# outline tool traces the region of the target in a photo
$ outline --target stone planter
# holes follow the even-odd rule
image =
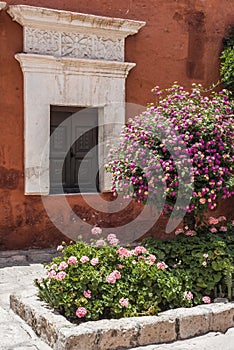
[[[30,325],[37,334],[55,350],[117,350],[130,349],[134,347],[152,344],[157,344],[171,342],[181,339],[185,339],[205,334],[211,331],[215,331],[226,332],[227,329],[234,326],[234,303],[217,303],[206,305],[202,305],[191,308],[181,308],[167,311],[161,313],[157,316],[151,316],[135,317],[116,320],[106,320],[87,322],[80,325],[75,325],[66,320],[64,317],[56,313],[37,298],[36,293],[35,288],[20,294],[11,294],[10,299],[11,309]]]

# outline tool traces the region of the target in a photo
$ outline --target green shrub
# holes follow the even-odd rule
[[[106,318],[115,318],[144,315],[156,315],[158,311],[181,306],[192,306],[193,302],[184,296],[185,291],[189,292],[191,287],[187,278],[182,281],[176,274],[169,270],[163,261],[156,260],[144,247],[139,246],[132,250],[117,246],[104,245],[100,246],[92,245],[82,242],[78,242],[64,247],[59,257],[54,258],[50,264],[45,266],[47,273],[46,277],[35,280],[35,284],[39,289],[39,297],[70,320],[75,321],[96,320]]]
[[[221,59],[220,71],[221,79],[224,84],[225,87],[233,93],[234,91],[234,29],[232,28],[228,36],[225,40],[224,43],[224,47],[220,57]]]

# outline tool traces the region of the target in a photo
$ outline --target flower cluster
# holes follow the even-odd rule
[[[149,252],[142,244],[133,248],[117,245],[119,241],[114,233],[110,233],[104,240],[99,237],[102,232],[101,228],[94,226],[92,233],[97,239],[96,243],[102,239],[105,244],[97,245],[93,239],[91,244],[79,241],[75,244],[59,246],[58,250],[62,253],[46,266],[46,277],[41,277],[34,281],[39,290],[39,297],[55,309],[65,315],[68,319],[77,323],[87,320],[95,320],[105,318],[116,318],[141,315],[156,315],[160,309],[182,306],[193,306],[184,296],[183,291],[186,287],[169,269],[164,260]]]
[[[170,88],[161,92],[157,86],[154,90],[158,100],[140,115],[129,121],[122,131],[120,145],[110,150],[109,161],[106,166],[107,170],[113,174],[113,191],[122,191],[127,198],[131,197],[138,201],[145,203],[152,202],[160,208],[166,214],[171,214],[178,197],[183,192],[183,201],[175,209],[179,212],[183,210],[197,214],[209,209],[216,209],[218,198],[227,198],[233,194],[234,126],[233,102],[229,99],[226,91],[214,92],[209,96],[203,93],[202,86],[193,84],[192,91],[187,93],[182,86],[175,84]]]

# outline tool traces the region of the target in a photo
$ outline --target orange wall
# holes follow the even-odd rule
[[[219,57],[222,46],[222,40],[229,25],[234,23],[234,0],[123,0],[95,0],[91,2],[86,0],[50,0],[7,1],[8,5],[21,4],[53,8],[100,15],[125,18],[146,21],[146,26],[142,28],[138,34],[126,39],[126,61],[138,63],[136,67],[131,71],[127,80],[126,98],[128,102],[144,105],[152,100],[151,89],[155,84],[165,88],[176,81],[188,87],[194,82],[200,82],[207,86],[219,80]],[[64,238],[51,222],[47,216],[39,196],[24,196],[23,149],[23,82],[21,69],[18,63],[14,58],[14,54],[22,51],[22,29],[20,25],[12,21],[5,11],[0,11],[0,103],[1,107],[0,118],[0,204],[0,249],[11,249],[33,247],[44,247],[55,246]],[[104,226],[113,226],[128,219],[139,211],[138,207],[131,207],[121,215],[106,215],[87,210],[80,196],[69,197],[70,206],[92,223],[100,222]],[[222,204],[221,208],[230,218],[233,210],[233,199],[226,204]],[[164,220],[161,220],[151,234],[163,237]]]

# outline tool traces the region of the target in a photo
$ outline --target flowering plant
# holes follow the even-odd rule
[[[182,210],[195,215],[203,213],[207,209],[213,210],[217,205],[218,199],[230,197],[233,193],[234,129],[234,106],[226,91],[212,92],[210,96],[204,95],[202,86],[193,84],[191,92],[186,92],[182,86],[176,84],[162,92],[157,86],[153,90],[157,98],[156,103],[149,106],[145,112],[129,121],[122,131],[120,145],[110,151],[107,169],[113,176],[113,191],[119,191],[124,192],[125,196],[133,198],[144,203],[152,203],[162,208],[164,214],[169,214],[175,209],[178,213]],[[179,204],[175,201],[179,198],[181,199]]]
[[[213,300],[216,296],[223,296],[222,294],[228,295],[230,300],[234,297],[228,289],[232,283],[232,274],[234,267],[234,220],[229,222],[224,215],[217,218],[209,217],[196,231],[192,231],[186,228],[176,230],[176,237],[171,240],[161,241],[150,238],[144,240],[142,243],[148,249],[151,254],[155,254],[157,251],[157,256],[161,259],[163,259],[170,269],[174,269],[178,277],[184,279],[183,274],[185,273],[189,278],[192,285],[191,289],[194,296],[193,304],[200,304],[201,298],[206,304],[208,299],[202,299],[206,296]],[[230,275],[230,280],[227,284],[227,276]]]
[[[138,246],[132,249],[115,245],[117,239],[113,233],[103,240],[103,245],[95,244],[101,239],[93,240],[91,245],[81,241],[74,244],[59,246],[60,256],[54,258],[52,262],[45,266],[46,276],[35,280],[39,297],[72,321],[78,322],[108,318],[116,318],[143,315],[156,315],[158,311],[181,306],[193,306],[192,298],[186,298],[185,291],[189,292],[191,287],[188,281],[182,281],[171,272],[165,262],[149,252],[144,246]],[[95,229],[94,235],[100,234],[102,230]]]

